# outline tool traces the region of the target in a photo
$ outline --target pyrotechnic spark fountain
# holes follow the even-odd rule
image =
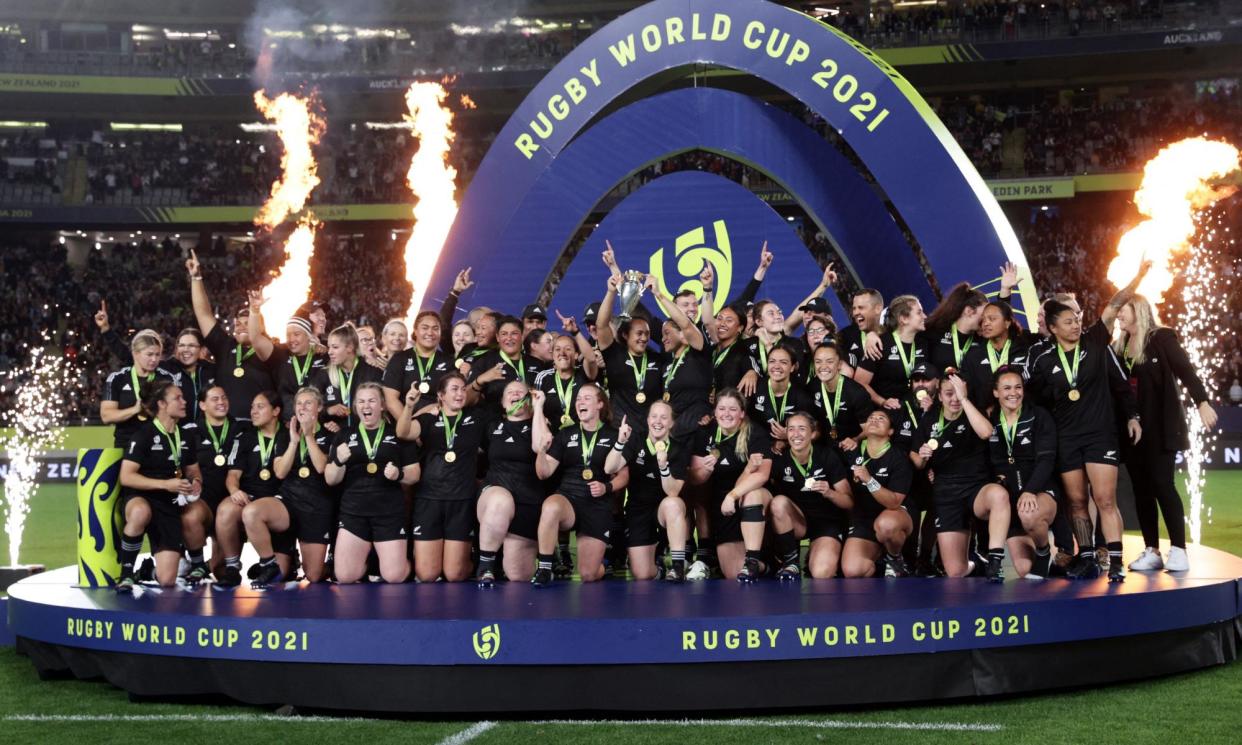
[[[418,150],[413,157],[407,175],[407,183],[418,201],[413,210],[415,222],[404,250],[406,277],[413,289],[406,316],[410,329],[421,304],[429,278],[436,264],[449,230],[459,209],[455,199],[456,170],[448,164],[449,148],[455,136],[452,127],[453,113],[443,104],[448,92],[439,82],[415,82],[406,92],[406,101],[409,112],[405,117],[419,140]]]
[[[318,143],[326,128],[325,122],[316,111],[317,103],[313,94],[304,98],[286,92],[270,100],[263,91],[257,91],[254,98],[256,105],[266,118],[274,122],[284,150],[281,161],[283,174],[272,186],[271,195],[255,217],[255,225],[270,230],[291,215],[302,210],[314,188],[320,183],[312,146]],[[285,243],[286,261],[262,292],[264,298],[261,311],[267,333],[273,336],[283,336],[286,321],[308,299],[311,287],[310,265],[318,223],[312,215],[304,215]]]
[[[1135,195],[1136,207],[1148,218],[1122,236],[1107,276],[1118,287],[1129,283],[1144,258],[1151,259],[1154,265],[1139,287],[1139,292],[1158,305],[1173,282],[1172,260],[1191,250],[1182,295],[1186,313],[1180,325],[1180,335],[1192,365],[1207,388],[1209,399],[1214,399],[1216,373],[1223,363],[1221,341],[1233,331],[1219,323],[1220,315],[1216,299],[1222,296],[1221,281],[1216,272],[1218,233],[1214,224],[1206,224],[1201,211],[1234,192],[1235,186],[1214,186],[1209,182],[1223,178],[1239,169],[1239,150],[1228,143],[1193,137],[1167,146],[1145,165],[1142,183]],[[1187,489],[1190,499],[1189,522],[1191,542],[1200,542],[1204,509],[1203,494],[1206,481],[1204,463],[1217,436],[1204,427],[1197,408],[1187,405],[1190,448],[1183,453],[1187,468]]]
[[[12,431],[4,438],[3,449],[7,451],[10,463],[4,482],[5,526],[9,550],[9,566],[17,566],[24,527],[30,500],[35,494],[38,469],[37,457],[63,442],[64,430],[61,420],[68,395],[79,386],[77,375],[66,358],[37,347],[31,349],[31,360],[23,367],[13,372],[5,385],[0,387],[0,392],[15,385],[15,400],[13,408],[3,413],[3,422]]]

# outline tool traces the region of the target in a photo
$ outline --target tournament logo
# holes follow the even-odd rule
[[[705,266],[711,266],[715,276],[713,311],[719,313],[728,297],[731,285],[732,265],[732,250],[725,219],[712,222],[715,243],[714,247],[707,244],[705,227],[697,227],[678,236],[674,242],[674,255],[678,274],[685,279],[674,290],[669,288],[664,277],[664,247],[659,248],[649,257],[649,273],[656,277],[662,291],[673,297],[680,291],[691,290],[700,298],[704,290],[699,275]]]
[[[488,660],[494,657],[499,652],[501,640],[499,625],[494,623],[473,634],[473,647],[476,654],[481,660]]]

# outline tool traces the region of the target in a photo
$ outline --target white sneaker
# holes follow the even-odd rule
[[[1141,555],[1128,566],[1130,571],[1159,571],[1165,566],[1160,553],[1157,549],[1148,546]]]
[[[1167,571],[1176,572],[1188,571],[1189,567],[1188,557],[1185,548],[1171,547],[1169,553],[1168,561],[1164,563],[1164,567]]]
[[[708,579],[710,575],[710,571],[707,565],[702,560],[696,560],[690,565],[685,577],[686,581],[703,581]]]

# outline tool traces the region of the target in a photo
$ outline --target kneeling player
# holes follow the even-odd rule
[[[842,569],[846,577],[871,577],[875,574],[877,561],[882,557],[885,563],[885,576],[903,577],[909,574],[901,554],[902,548],[913,527],[911,517],[902,506],[911,485],[913,470],[905,451],[892,447],[891,439],[894,431],[893,415],[882,408],[871,413],[865,421],[859,448],[853,453],[851,525],[842,555]]]
[[[774,495],[769,506],[769,519],[773,533],[773,547],[778,559],[777,579],[795,581],[801,579],[800,540],[809,539],[808,567],[812,578],[831,578],[836,576],[849,521],[849,510],[853,506],[848,471],[830,440],[815,447],[816,428],[814,416],[800,410],[788,416],[785,427],[789,449],[773,458],[769,490]]]

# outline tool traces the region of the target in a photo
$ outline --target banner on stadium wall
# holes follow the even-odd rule
[[[1059,199],[1072,198],[1075,194],[1075,180],[1071,177],[1064,178],[1018,179],[990,180],[988,185],[994,197],[1000,201],[1041,199]]]
[[[18,206],[0,207],[0,221],[64,225],[76,224],[125,224],[130,225],[251,223],[260,207],[256,206],[223,206],[129,207],[97,206],[47,207],[43,206],[27,207]],[[322,221],[409,221],[413,217],[411,204],[359,204],[355,205],[317,205],[307,209]]]

